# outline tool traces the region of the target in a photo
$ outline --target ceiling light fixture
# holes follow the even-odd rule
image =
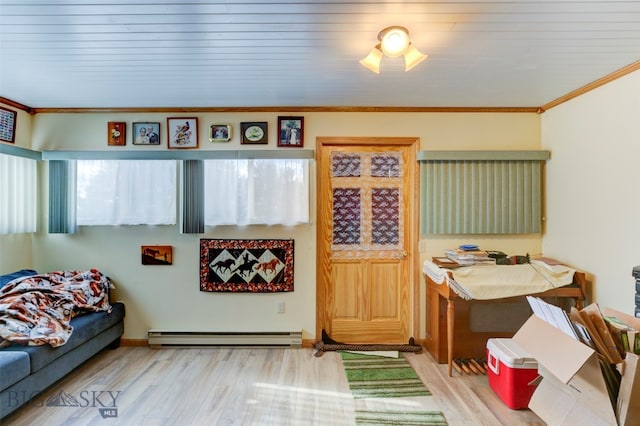
[[[405,64],[405,71],[408,71],[428,57],[413,46],[409,39],[409,32],[405,27],[399,26],[392,26],[384,29],[378,34],[378,39],[380,43],[376,45],[366,57],[359,62],[364,66],[376,73],[380,73],[380,64],[384,55],[391,57],[398,57],[404,54]]]

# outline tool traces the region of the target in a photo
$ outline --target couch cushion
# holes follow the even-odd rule
[[[37,275],[37,271],[30,269],[22,269],[22,270],[14,272],[8,274],[0,275],[0,288],[1,288],[6,284],[11,281],[17,278],[34,275]]]
[[[30,374],[30,361],[29,356],[26,352],[20,351],[2,351],[0,354],[0,370],[3,374],[0,374],[0,391],[7,388]]]
[[[64,345],[54,348],[49,345],[35,346],[27,346],[13,345],[0,349],[0,351],[21,351],[25,352],[29,355],[31,364],[31,372],[36,372],[54,360],[81,345],[89,339],[97,335],[103,331],[116,324],[124,318],[125,310],[124,303],[112,303],[112,313],[100,312],[88,313],[74,318],[70,321],[73,328],[73,332],[71,336]]]

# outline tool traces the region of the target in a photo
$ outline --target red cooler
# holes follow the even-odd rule
[[[487,372],[489,384],[492,389],[510,409],[521,409],[528,408],[528,404],[537,385],[529,384],[538,377],[537,369],[538,369],[537,361],[533,358],[511,339],[507,338],[492,338],[487,341]]]

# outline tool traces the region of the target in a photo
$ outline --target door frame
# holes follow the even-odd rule
[[[417,163],[417,154],[421,140],[417,137],[317,137],[315,154],[317,167],[316,192],[316,201],[320,198],[321,185],[320,170],[321,157],[324,147],[333,146],[369,146],[373,145],[402,146],[409,147],[409,162],[404,167],[413,174],[413,209],[407,209],[410,224],[405,223],[405,229],[409,230],[405,243],[409,258],[407,262],[410,269],[409,275],[412,281],[410,285],[412,302],[410,318],[411,324],[410,334],[419,340],[415,333],[420,333],[421,304],[419,299],[420,295],[420,272],[419,263],[420,257],[417,249],[419,237],[419,169]],[[325,309],[327,301],[327,290],[325,283],[329,281],[322,276],[325,270],[322,266],[323,257],[320,248],[322,239],[330,238],[320,224],[320,203],[316,202],[316,211],[317,224],[316,231],[316,340],[321,339],[322,330],[327,322],[325,315]]]

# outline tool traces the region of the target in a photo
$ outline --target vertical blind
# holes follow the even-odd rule
[[[37,160],[12,155],[0,154],[0,234],[26,233],[35,232],[37,224]]]
[[[76,190],[75,183],[75,161],[57,160],[48,162],[49,172],[49,220],[48,233],[73,233],[77,232],[75,194]]]
[[[182,215],[182,232],[186,234],[189,233],[204,233],[204,164],[203,160],[183,160],[183,192]]]
[[[543,163],[539,160],[428,160],[420,162],[421,184],[421,231],[423,235],[432,234],[509,234],[540,233],[542,228],[542,171]]]

